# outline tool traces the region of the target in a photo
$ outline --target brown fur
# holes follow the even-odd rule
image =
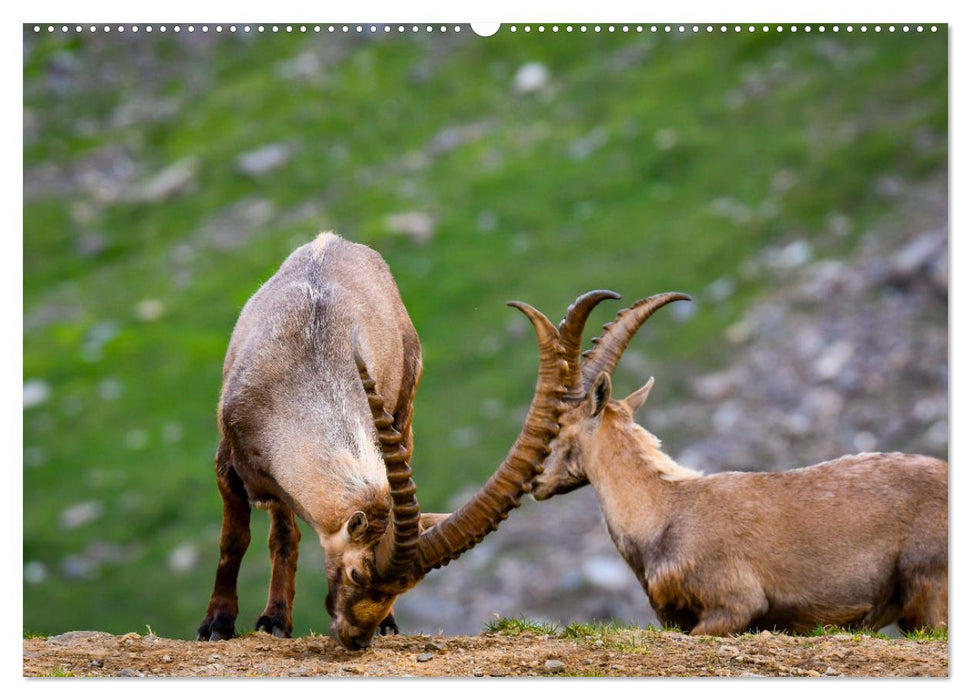
[[[249,544],[249,504],[269,508],[272,520],[269,545],[273,567],[267,605],[256,626],[284,637],[290,635],[299,534],[294,513],[312,526],[325,550],[333,633],[343,645],[353,648],[365,647],[382,620],[394,628],[390,612],[395,596],[359,585],[353,578],[368,579],[375,545],[388,526],[390,507],[388,484],[372,418],[352,353],[352,332],[356,327],[361,350],[385,404],[395,407],[395,421],[406,414],[422,369],[420,343],[386,264],[375,251],[325,232],[290,255],[277,272],[245,303],[226,353],[218,415],[221,439],[216,461],[217,480],[224,503],[221,554],[213,594],[199,633],[200,640],[232,637],[237,614],[236,585],[240,562]],[[364,512],[367,527],[352,539],[345,526],[355,512]],[[404,444],[412,444],[410,430]]]
[[[690,630],[692,634],[726,635],[752,628],[776,628],[799,632],[823,625],[877,628],[897,621],[904,630],[947,626],[947,464],[931,457],[896,453],[847,456],[810,467],[775,473],[728,472],[707,476],[682,468],[661,450],[659,440],[633,421],[633,414],[648,396],[643,390],[622,401],[609,400],[610,381],[604,373],[588,396],[561,419],[564,425],[532,493],[539,501],[589,483],[595,488],[613,542],[638,577],[660,621]]]

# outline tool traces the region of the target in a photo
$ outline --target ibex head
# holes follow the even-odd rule
[[[401,438],[411,430],[411,412],[397,423],[386,410],[360,352],[355,335],[353,343],[355,359],[371,410],[390,486],[391,505],[389,521],[377,526],[367,512],[352,512],[341,535],[358,546],[343,548],[344,555],[328,565],[329,586],[328,611],[332,618],[332,632],[346,649],[366,648],[378,626],[387,615],[396,596],[416,585],[429,571],[442,566],[474,546],[499,525],[529,489],[560,428],[559,420],[566,407],[565,398],[572,387],[568,380],[574,368],[579,368],[583,326],[590,312],[602,299],[618,297],[614,292],[594,291],[581,296],[570,308],[558,329],[538,310],[522,302],[509,302],[527,316],[536,331],[540,353],[540,365],[534,396],[522,430],[502,464],[483,487],[460,509],[449,515],[421,514],[409,465],[410,455]]]
[[[551,453],[544,464],[543,472],[533,481],[532,494],[536,500],[544,500],[556,495],[566,493],[587,484],[586,465],[594,458],[603,427],[620,421],[632,424],[634,414],[646,401],[654,382],[653,377],[641,388],[622,400],[611,400],[611,377],[625,349],[641,325],[658,309],[675,300],[690,300],[689,296],[679,293],[664,293],[640,300],[627,309],[620,311],[614,321],[604,326],[604,335],[593,340],[594,348],[583,353],[586,360],[581,369],[579,364],[570,367],[569,383],[571,390],[567,399],[567,406],[560,420],[561,430],[551,446]]]

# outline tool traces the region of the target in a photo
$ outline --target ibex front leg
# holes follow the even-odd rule
[[[292,633],[292,608],[295,591],[295,581],[300,535],[299,528],[292,511],[280,503],[270,508],[271,523],[269,537],[269,545],[272,567],[270,586],[266,608],[256,623],[256,630],[270,633],[277,637],[289,638]]]
[[[216,474],[218,488],[223,500],[224,510],[220,546],[220,558],[216,574],[214,588],[205,617],[197,631],[197,641],[215,641],[232,638],[235,634],[235,621],[238,614],[237,582],[241,561],[250,543],[250,508],[246,490],[232,464],[229,446],[222,440],[216,454]]]

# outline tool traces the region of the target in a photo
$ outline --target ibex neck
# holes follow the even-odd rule
[[[586,467],[588,479],[597,492],[599,501],[612,533],[619,532],[627,533],[653,527],[665,519],[668,495],[678,482],[700,478],[702,474],[681,466],[661,449],[659,440],[640,426],[633,423],[608,420],[611,416],[605,416],[598,452]]]

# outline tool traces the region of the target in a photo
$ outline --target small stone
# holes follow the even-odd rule
[[[162,662],[167,663],[171,663],[172,659],[171,655],[166,654],[161,657]]]
[[[145,322],[154,322],[161,318],[165,310],[164,304],[161,300],[155,299],[145,299],[138,302],[135,306],[135,313],[138,319]]]
[[[173,163],[137,186],[131,197],[133,201],[139,202],[158,203],[188,191],[194,182],[199,165],[199,159],[194,156],[189,156]]]
[[[427,242],[435,235],[435,220],[429,213],[418,211],[410,211],[391,214],[386,217],[386,226],[392,234],[408,236],[414,243],[423,244]]]
[[[122,677],[138,677],[139,674],[131,668],[126,668],[118,671],[116,675]]]
[[[711,301],[716,303],[721,302],[729,298],[735,291],[736,287],[735,283],[731,278],[725,277],[721,277],[708,285],[705,289],[705,293]]]
[[[23,409],[29,409],[38,406],[46,402],[50,395],[50,389],[48,384],[42,380],[34,379],[23,382]]]
[[[564,662],[556,659],[551,659],[546,661],[544,665],[545,669],[549,672],[559,672],[564,670],[565,666]]]
[[[517,93],[526,94],[538,91],[547,85],[549,81],[550,75],[549,69],[543,64],[538,62],[530,62],[522,65],[517,71],[514,77],[514,87]]]
[[[355,674],[359,675],[363,672],[361,666],[352,665],[350,666],[345,666],[341,669],[346,673]]]
[[[425,662],[432,660],[436,656],[432,653],[424,653],[416,656],[416,661],[420,663]]]
[[[280,168],[290,160],[291,154],[290,148],[283,144],[274,143],[244,153],[237,157],[235,164],[237,169],[243,174],[252,177],[256,177]]]
[[[67,530],[72,530],[95,520],[99,518],[103,513],[104,508],[101,502],[96,500],[91,500],[78,503],[71,506],[60,513],[59,520],[62,529]]]
[[[729,645],[721,645],[718,650],[721,653],[725,653],[735,655],[739,655],[739,648]]]
[[[854,355],[855,349],[850,342],[843,340],[835,343],[826,350],[823,355],[818,358],[814,364],[814,371],[818,379],[825,381],[834,379],[840,375]]]
[[[476,677],[483,677],[485,672],[481,669],[474,669],[473,672],[473,676]]]
[[[656,147],[660,150],[669,150],[677,144],[677,134],[673,128],[663,128],[655,132],[653,139]]]
[[[25,582],[32,584],[38,584],[44,581],[47,577],[47,568],[43,563],[35,561],[25,562],[23,568],[23,574]]]
[[[439,651],[444,651],[445,647],[443,643],[435,641],[427,641],[424,647],[426,651],[432,651],[430,652]]]
[[[198,549],[193,543],[185,543],[170,552],[168,558],[168,565],[171,570],[182,573],[191,570],[196,564],[198,560]]]
[[[877,438],[871,433],[867,431],[860,431],[854,435],[853,442],[854,448],[859,452],[871,452],[875,450],[878,444]]]
[[[837,671],[837,670],[832,667],[827,667],[825,670],[823,675],[828,676],[837,676],[841,674]]]
[[[583,574],[587,582],[592,585],[610,591],[621,591],[628,585],[630,578],[630,569],[617,557],[595,556],[585,561],[582,567]]]
[[[94,667],[101,668],[103,667],[104,663],[105,662],[101,659],[93,659],[90,661],[90,665]]]
[[[76,243],[76,251],[81,257],[90,258],[95,257],[103,252],[108,247],[108,240],[105,235],[99,232],[86,232],[80,236]]]
[[[772,636],[772,632],[768,630],[765,630],[761,632],[760,636],[764,638],[769,638]]]

